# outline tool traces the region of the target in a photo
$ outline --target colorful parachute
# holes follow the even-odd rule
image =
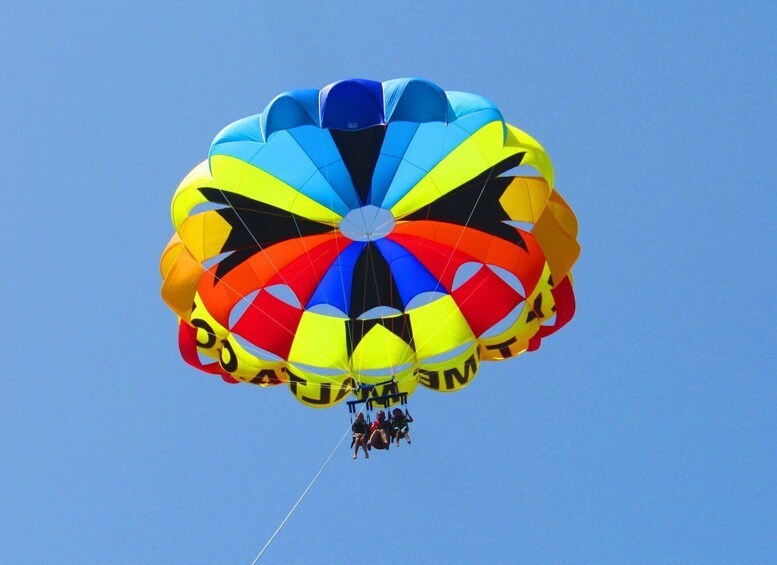
[[[179,346],[185,361],[228,382],[247,382],[263,386],[286,384],[298,400],[313,407],[332,406],[350,395],[383,394],[381,387],[368,387],[392,379],[400,392],[412,393],[419,384],[438,391],[456,391],[472,381],[482,360],[501,360],[538,347],[541,339],[570,321],[575,307],[570,270],[578,256],[577,223],[572,210],[554,189],[550,158],[533,138],[507,123],[492,102],[474,94],[446,91],[422,79],[400,79],[383,82],[354,79],[334,83],[321,90],[296,90],[279,95],[260,113],[232,123],[215,137],[207,159],[190,172],[172,197],[172,219],[176,232],[161,257],[162,297],[179,317]],[[541,176],[510,176],[510,169],[530,164]]]

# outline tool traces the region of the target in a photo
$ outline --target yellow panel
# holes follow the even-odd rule
[[[553,190],[554,176],[552,164],[549,156],[538,142],[529,135],[514,126],[507,124],[508,134],[505,144],[506,148],[512,148],[518,152],[526,152],[520,164],[533,166],[547,182],[551,190]]]
[[[233,157],[222,155],[214,155],[211,159],[211,168],[213,176],[225,191],[245,196],[290,212],[299,216],[324,223],[336,225],[343,217],[301,193],[296,189],[263,170]]]
[[[500,121],[494,121],[482,127],[463,142],[444,158],[391,209],[392,214],[397,218],[404,216],[426,205],[480,174],[502,160],[519,152],[520,148],[503,147],[504,139],[504,124]]]
[[[192,312],[190,324],[197,328],[196,341],[197,339],[197,351],[211,358],[219,359],[221,355],[222,344],[229,334],[228,329],[219,324],[207,310],[204,306],[200,298],[199,294],[196,294],[194,301],[195,306]]]
[[[525,302],[523,309],[512,326],[498,335],[479,339],[479,343],[481,347],[481,357],[483,361],[502,360],[516,356],[526,351],[530,338],[536,334],[540,327],[540,320],[536,318],[528,320],[529,315],[533,311],[530,304],[536,296],[532,295],[529,302]]]
[[[182,180],[173,196],[171,206],[171,213],[173,225],[177,231],[184,220],[192,209],[196,206],[207,201],[198,189],[202,187],[207,187],[220,188],[211,175],[207,160],[202,162],[198,165]]]
[[[554,280],[558,284],[566,276],[579,256],[580,252],[580,245],[576,242],[577,223],[571,210],[568,206],[555,192],[549,204],[533,228],[532,233],[540,244],[549,266]]]
[[[338,368],[348,370],[348,362],[346,344],[346,320],[306,311],[302,315],[289,355],[289,361],[322,368]]]
[[[302,194],[289,185],[264,171],[239,159],[224,155],[214,155],[209,163],[205,161],[201,163],[186,176],[177,189],[172,199],[171,212],[173,223],[177,231],[194,206],[208,201],[198,189],[203,188],[215,188],[225,191],[228,200],[230,193],[241,195],[291,212],[299,216],[324,223],[335,225],[342,219],[340,215]]]
[[[532,223],[536,223],[546,206],[551,191],[546,181],[540,177],[516,177],[508,186],[499,201],[501,205],[511,220]]]
[[[183,221],[179,230],[180,236],[189,251],[198,261],[203,262],[219,254],[231,231],[231,225],[215,211],[210,211],[188,217]]]
[[[251,352],[247,350],[235,340],[234,336],[231,332],[223,342],[220,352],[219,361],[221,368],[237,379],[246,382],[253,382],[258,376],[261,381],[254,383],[264,386],[269,386],[285,381],[285,374],[281,371],[284,362],[264,360],[257,357]],[[273,373],[276,379],[271,379],[269,373]]]
[[[416,371],[417,378],[420,384],[431,389],[443,392],[451,392],[459,390],[465,387],[474,379],[480,364],[479,349],[477,343],[473,343],[469,348],[454,358],[443,362],[431,364],[420,364]]]
[[[558,192],[554,192],[551,197],[549,206],[550,206],[559,223],[564,230],[573,237],[577,237],[578,231],[578,222],[571,208],[561,196]]]
[[[161,291],[162,298],[175,313],[187,322],[190,320],[192,305],[203,269],[199,262],[190,253],[175,235],[163,254],[160,266],[163,276],[163,281]]]
[[[163,279],[168,276],[168,274],[178,259],[183,243],[177,233],[173,235],[165,248],[160,259],[160,272]]]
[[[413,348],[391,331],[380,325],[374,325],[361,340],[355,349],[351,357],[351,365],[354,371],[389,368],[415,362],[415,356]]]
[[[289,363],[286,367],[286,377],[290,390],[297,400],[310,407],[323,408],[332,406],[344,400],[352,390],[354,385],[353,380],[347,372],[332,376],[324,376],[313,373],[293,364]]]
[[[407,311],[410,318],[416,352],[416,357],[421,360],[450,351],[467,342],[475,339],[474,335],[460,310],[451,296],[447,295],[426,305]]]

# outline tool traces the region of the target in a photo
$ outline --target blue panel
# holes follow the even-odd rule
[[[502,121],[501,113],[497,110],[489,109],[484,109],[467,115],[457,119],[452,125],[455,125],[471,134],[482,128],[486,124],[496,121]]]
[[[299,187],[299,192],[322,204],[332,210],[343,216],[347,215],[351,208],[345,204],[337,193],[333,189],[329,181],[317,170],[313,175],[303,186]]]
[[[391,208],[400,200],[435,166],[475,132],[487,124],[497,120],[502,121],[501,113],[493,107],[484,106],[480,97],[476,97],[468,107],[471,112],[446,125],[438,122],[420,124],[416,133],[403,156],[403,161],[390,180],[389,189],[384,189],[385,195],[379,205],[385,208]]]
[[[368,203],[380,206],[391,183],[395,173],[408,146],[412,140],[418,128],[419,124],[407,122],[395,122],[387,126],[386,134],[384,140],[374,173]]]
[[[249,163],[255,157],[259,151],[263,150],[267,146],[262,142],[250,141],[235,141],[233,142],[223,142],[216,145],[212,146],[209,155],[209,159],[215,155],[228,155]]]
[[[251,163],[298,189],[316,172],[317,167],[287,131],[279,131],[267,142],[264,149],[252,159]]]
[[[260,127],[260,115],[256,114],[234,122],[217,134],[210,147],[209,156],[216,154],[232,155],[246,162],[264,146],[263,138]]]
[[[276,131],[293,128],[302,125],[319,125],[318,91],[314,89],[300,89],[287,92],[278,96],[270,102],[261,115],[261,121],[265,139],[269,139],[270,135]]]
[[[456,123],[461,127],[472,134],[486,124],[495,121],[501,121],[503,124],[504,135],[507,136],[507,130],[502,113],[498,109],[492,102],[485,98],[471,93],[457,92],[446,92],[456,116]]]
[[[293,137],[315,165],[323,176],[349,209],[358,208],[360,204],[357,194],[352,182],[351,177],[329,132],[313,126],[306,126],[289,130],[289,134]]]
[[[385,197],[391,183],[401,162],[401,158],[380,154],[373,176],[372,184],[368,198],[368,204],[380,207]]]
[[[339,152],[329,132],[318,127],[310,126],[296,127],[288,132],[306,153],[314,164],[319,168],[331,163],[338,161],[342,162]]]
[[[469,136],[467,132],[453,124],[446,125],[439,122],[421,124],[403,156],[403,162],[397,170],[382,202],[382,206],[386,208],[392,207],[403,197],[435,166]]]
[[[470,114],[483,110],[491,110],[497,112],[503,122],[503,117],[494,103],[484,97],[470,93],[462,92],[449,91],[445,93],[455,113],[457,119]]]
[[[391,272],[404,305],[408,304],[412,298],[422,293],[434,291],[447,292],[433,275],[404,247],[386,238],[375,241],[377,247],[390,266]]]
[[[401,122],[398,122],[387,125],[386,133],[380,153],[401,158],[418,130],[419,124],[415,123]]]
[[[403,161],[398,168],[391,182],[390,186],[382,203],[381,207],[389,209],[402,199],[428,172],[405,161]]]
[[[427,171],[432,169],[446,154],[443,149],[449,135],[455,137],[455,143],[448,143],[453,147],[457,146],[463,139],[459,134],[460,130],[453,128],[449,128],[446,124],[439,122],[421,124],[403,156],[405,160]]]
[[[316,165],[287,130],[275,132],[265,145],[263,150],[258,153],[250,160],[251,164],[263,170],[293,187],[317,202],[344,215],[349,209],[334,190],[319,174]],[[318,174],[319,180],[313,179]]]
[[[350,79],[334,83],[321,90],[320,99],[321,125],[325,128],[331,128],[345,130],[354,130],[361,129],[384,123],[383,100],[383,92],[381,83],[362,79]]]
[[[444,92],[439,86],[427,80],[415,78],[416,79],[398,79],[387,81],[383,85],[387,121],[407,121],[420,123],[433,121],[446,122],[454,116]]]
[[[320,304],[327,304],[335,307],[345,313],[349,313],[351,292],[353,281],[353,271],[359,256],[365,247],[366,242],[354,242],[347,246],[334,262],[322,279],[319,285],[311,297],[306,307],[308,309]]]

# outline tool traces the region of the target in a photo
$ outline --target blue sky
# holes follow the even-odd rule
[[[177,353],[175,318],[159,298],[158,258],[171,233],[168,202],[180,179],[206,155],[211,139],[226,124],[261,110],[277,93],[296,87],[318,88],[341,78],[425,77],[450,90],[474,91],[495,101],[509,121],[539,139],[554,160],[557,186],[578,215],[583,252],[575,271],[578,310],[573,322],[534,353],[504,363],[484,365],[472,386],[452,396],[420,391],[411,398],[414,445],[354,462],[343,446],[265,556],[265,563],[347,563],[389,559],[409,563],[696,563],[777,561],[777,447],[775,440],[777,393],[772,360],[775,274],[775,55],[776,9],[755,3],[719,8],[702,3],[557,5],[439,2],[331,3],[165,3],[161,7],[126,3],[18,3],[5,9],[0,24],[0,122],[3,132],[2,315],[6,357],[0,382],[0,558],[10,563],[250,563],[349,426],[345,408],[316,411],[301,406],[287,391],[225,384],[186,366]]]

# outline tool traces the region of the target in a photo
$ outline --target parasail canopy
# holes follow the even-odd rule
[[[351,78],[319,89],[294,90],[277,96],[261,113],[234,122],[216,135],[207,158],[185,177],[171,200],[174,234],[161,257],[162,297],[179,318],[179,346],[185,362],[232,383],[246,382],[262,386],[286,385],[298,400],[314,408],[335,405],[350,395],[384,394],[387,380],[397,391],[411,395],[418,385],[445,392],[461,389],[473,380],[482,361],[502,360],[538,348],[542,339],[570,321],[575,307],[570,270],[580,253],[574,212],[553,187],[551,159],[534,139],[505,121],[494,103],[474,94],[446,91],[424,79],[400,79],[383,82]],[[516,175],[513,169],[526,164],[534,169],[535,176]]]

